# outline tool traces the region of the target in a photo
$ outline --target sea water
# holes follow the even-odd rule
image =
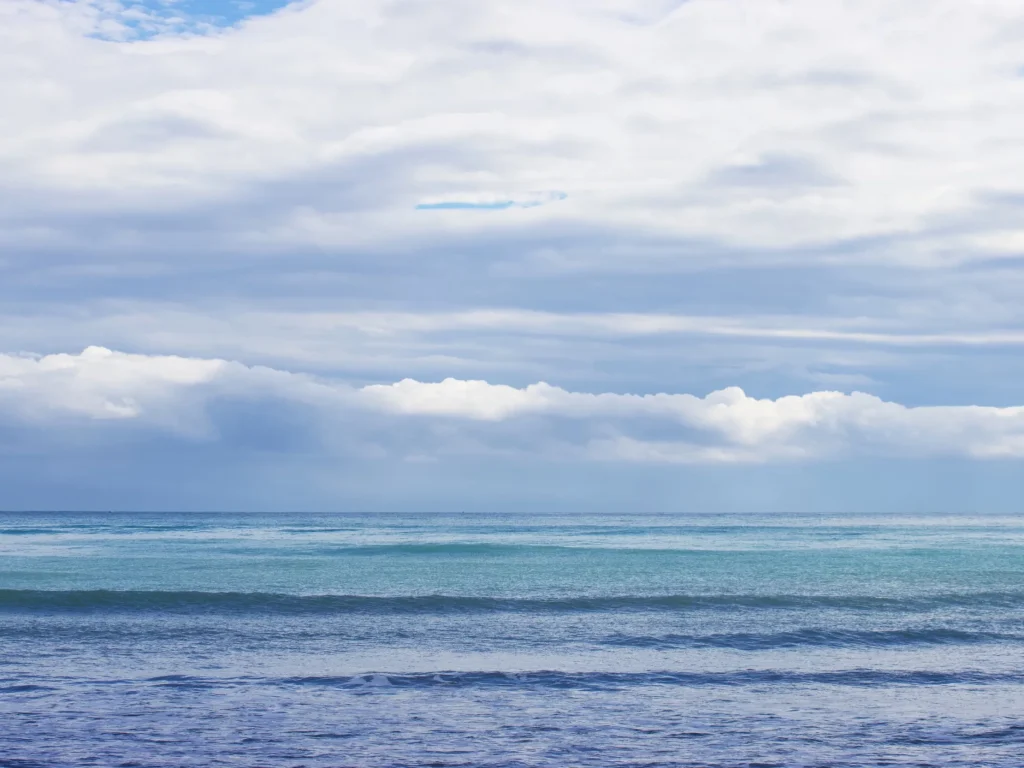
[[[514,515],[1,514],[0,519],[0,766],[710,766],[1024,766],[1024,519],[992,517],[547,515],[524,512]]]

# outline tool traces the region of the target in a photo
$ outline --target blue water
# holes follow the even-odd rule
[[[1024,519],[991,517],[623,516],[564,517],[524,513],[512,516],[344,515],[0,514],[0,766],[709,766],[1024,766]]]

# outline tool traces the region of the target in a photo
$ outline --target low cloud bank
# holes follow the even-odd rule
[[[439,455],[483,452],[549,455],[600,461],[663,463],[763,462],[824,459],[849,455],[956,456],[978,459],[1024,457],[1024,407],[950,406],[909,407],[860,392],[821,391],[761,400],[734,386],[707,394],[630,394],[572,392],[543,382],[522,387],[450,378],[435,383],[411,379],[359,387],[345,382],[223,360],[121,353],[96,346],[77,354],[0,355],[0,419],[49,433],[123,425],[123,429],[145,429],[181,439],[211,441],[222,439],[220,414],[246,404],[248,421],[281,423],[280,413],[303,413],[304,439],[314,440],[318,450],[424,459]],[[278,450],[294,450],[295,442],[282,436]]]

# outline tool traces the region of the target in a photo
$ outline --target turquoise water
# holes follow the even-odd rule
[[[347,515],[1,514],[0,531],[0,765],[531,766],[962,765],[1019,766],[1024,752],[1024,520],[998,517],[620,516],[565,517],[525,513],[513,516]]]

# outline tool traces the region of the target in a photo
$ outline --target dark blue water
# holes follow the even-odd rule
[[[0,514],[0,766],[705,766],[1024,765],[1024,520],[991,517],[603,516],[569,518],[525,513],[515,516]]]

